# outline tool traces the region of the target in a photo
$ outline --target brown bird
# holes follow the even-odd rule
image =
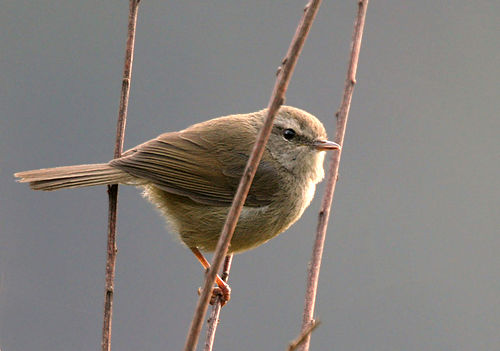
[[[19,182],[28,182],[32,189],[48,191],[60,189],[112,184],[124,184],[138,186],[144,189],[143,195],[158,208],[185,245],[190,248],[205,268],[210,266],[199,250],[210,251],[214,250],[254,142],[267,114],[265,109],[254,113],[233,115],[213,119],[193,125],[181,131],[166,133],[126,151],[121,157],[104,163],[68,166],[20,172],[15,174]],[[327,140],[325,129],[319,120],[305,111],[289,106],[282,106],[277,113],[271,134],[244,206],[229,248],[229,253],[242,252],[261,245],[285,230],[298,220],[313,198],[316,184],[324,177],[323,163],[325,150],[340,149],[340,145]],[[229,300],[230,288],[217,276],[217,284],[222,290],[225,299]]]

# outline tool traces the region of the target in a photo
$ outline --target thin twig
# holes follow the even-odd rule
[[[195,350],[202,327],[202,322],[209,303],[216,274],[228,249],[238,219],[259,163],[272,128],[275,114],[284,102],[287,88],[299,55],[319,7],[321,0],[311,0],[304,9],[304,13],[298,26],[287,53],[278,72],[276,82],[268,106],[268,112],[262,128],[258,135],[230,209],[215,251],[212,264],[206,275],[202,292],[197,305],[186,340],[184,351],[191,351]]]
[[[328,175],[327,183],[319,214],[317,230],[309,271],[305,299],[302,327],[302,331],[306,330],[313,319],[320,268],[330,210],[338,174],[340,159],[343,148],[332,153]],[[356,74],[367,8],[369,0],[358,0],[358,10],[353,32],[349,65],[346,78],[344,92],[340,108],[336,114],[337,122],[335,141],[342,146],[343,144],[350,106],[356,80]],[[303,351],[308,351],[310,343],[310,334],[308,334],[300,350]]]
[[[102,351],[110,351],[111,347],[112,315],[114,288],[114,281],[117,249],[116,242],[116,227],[117,213],[118,191],[118,184],[108,186],[109,209],[108,207],[108,228],[107,251],[106,270],[105,295],[103,323],[101,347]],[[120,157],[123,147],[131,78],[134,47],[138,5],[140,0],[130,0],[129,5],[128,35],[127,40],[121,93],[116,134],[114,154],[114,158]]]
[[[301,331],[300,335],[289,343],[288,351],[295,351],[305,340],[319,325],[321,322],[318,320],[313,320],[305,330]]]
[[[221,296],[218,296],[214,304],[213,304],[211,313],[209,318],[207,321],[208,327],[207,327],[204,351],[212,351],[215,338],[215,335],[219,321],[220,312],[222,307],[221,300]],[[221,277],[226,283],[228,280],[231,266],[233,255],[231,254],[226,256]]]

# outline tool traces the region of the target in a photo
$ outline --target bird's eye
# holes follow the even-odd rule
[[[291,140],[296,136],[296,132],[292,129],[285,129],[283,132],[283,137],[287,140]]]

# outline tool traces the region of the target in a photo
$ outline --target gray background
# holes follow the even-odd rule
[[[336,196],[325,249],[316,314],[324,322],[313,335],[313,350],[498,350],[500,346],[499,211],[499,27],[500,3],[496,1],[371,1]],[[0,245],[0,347],[2,351],[51,350],[94,350],[99,349],[104,288],[107,195],[104,187],[47,193],[35,192],[13,181],[14,171],[61,165],[106,161],[112,157],[125,40],[127,1],[6,1],[1,8],[0,65],[0,197],[1,228]],[[286,51],[302,11],[305,1],[143,1],[140,9],[126,143],[127,148],[166,132],[220,115],[254,111],[266,106],[275,80],[274,73]],[[117,277],[113,334],[113,350],[181,350],[203,277],[199,264],[166,230],[162,219],[133,187],[120,188]],[[216,343],[216,350],[283,350],[300,328],[306,273],[323,186],[319,188],[314,203],[290,231],[255,250],[236,257],[232,272],[233,300],[224,309]],[[325,1],[296,68],[287,96],[287,103],[310,111],[324,122],[331,136],[335,133],[333,117],[342,95],[356,1]]]

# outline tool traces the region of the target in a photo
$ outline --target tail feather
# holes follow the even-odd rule
[[[134,177],[120,170],[103,163],[104,164],[91,164],[71,166],[67,166],[19,172],[13,175],[18,178],[18,181],[22,183],[28,182],[32,189],[37,190],[51,191],[66,188],[72,188],[122,183],[129,183],[134,181]]]

